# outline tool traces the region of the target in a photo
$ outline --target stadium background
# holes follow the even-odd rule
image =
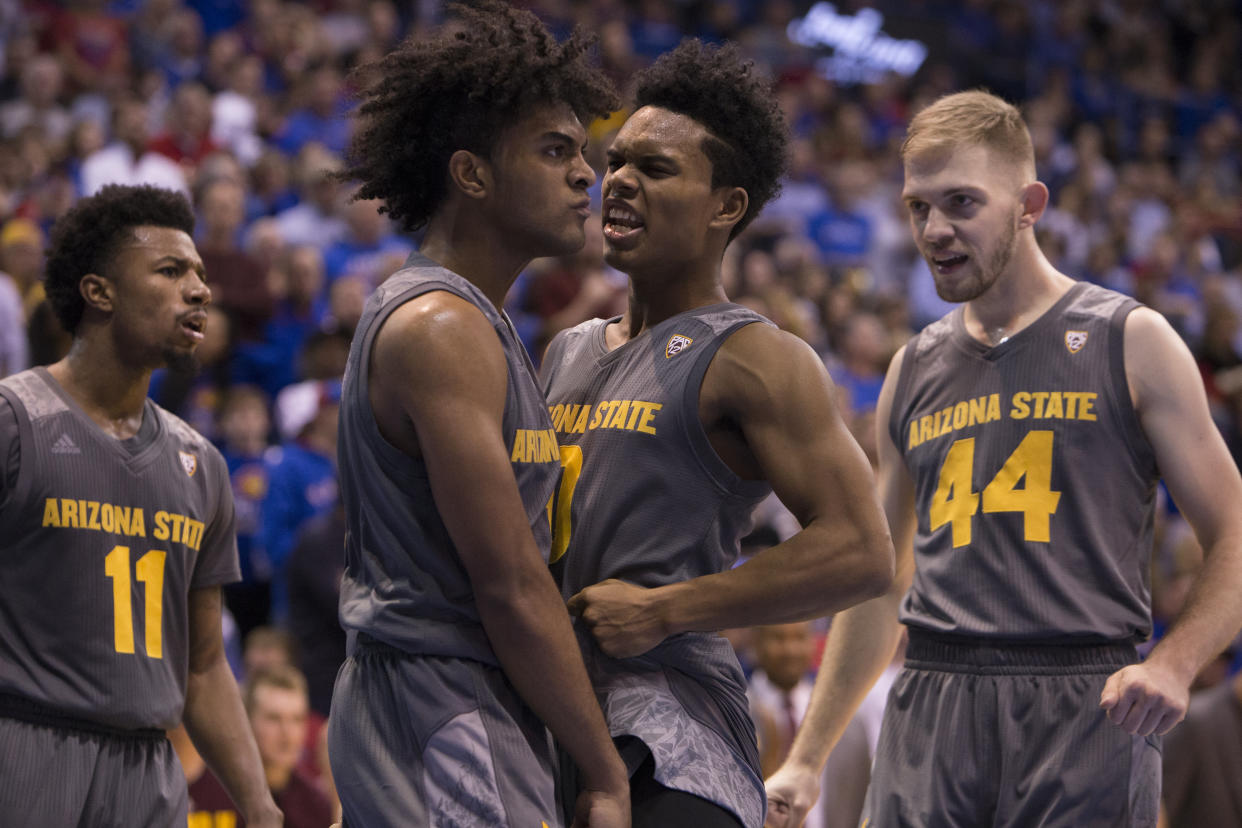
[[[216,297],[201,375],[156,374],[151,394],[221,445],[233,473],[245,583],[229,593],[235,666],[242,675],[241,640],[257,627],[255,660],[265,643],[308,673],[313,706],[323,715],[344,641],[334,624],[341,530],[334,470],[335,410],[346,349],[367,294],[417,243],[397,235],[371,202],[348,203],[349,186],[333,180],[349,136],[353,92],[366,76],[349,74],[401,40],[446,25],[442,2],[228,0],[0,1],[0,375],[56,360],[68,342],[41,300],[42,251],[50,225],[76,200],[110,181],[158,183],[185,191],[199,214],[197,238]],[[794,136],[792,168],[781,195],[727,251],[724,274],[728,293],[812,343],[830,367],[857,438],[871,452],[874,404],[888,359],[907,337],[946,310],[909,238],[900,200],[899,144],[909,116],[941,93],[983,86],[1020,105],[1033,132],[1039,175],[1053,195],[1037,236],[1061,271],[1132,294],[1169,317],[1197,358],[1217,422],[1236,459],[1242,446],[1242,5],[1232,0],[977,0],[815,4],[785,0],[545,0],[525,3],[561,34],[577,23],[599,33],[598,59],[623,91],[635,71],[687,35],[737,42],[772,79]],[[535,358],[557,329],[624,308],[625,278],[602,264],[598,220],[587,248],[577,257],[533,262],[508,298],[509,311]],[[1167,499],[1151,574],[1158,632],[1174,618],[1202,553]],[[774,504],[763,512],[750,546],[773,543],[792,531],[788,516]],[[1201,676],[1200,687],[1216,686],[1238,667],[1242,647],[1235,647]],[[590,156],[597,169],[621,114],[592,126]],[[745,633],[737,634],[741,656],[751,660]]]

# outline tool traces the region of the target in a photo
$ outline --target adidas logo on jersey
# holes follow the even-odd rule
[[[80,454],[81,451],[67,433],[63,433],[52,446],[50,450],[51,454]]]
[[[686,336],[679,334],[674,334],[669,340],[666,346],[666,358],[670,358],[679,353],[692,344],[693,340]]]

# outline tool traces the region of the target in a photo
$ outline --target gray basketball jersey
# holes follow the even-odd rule
[[[960,307],[927,328],[908,343],[888,426],[915,484],[917,522],[914,583],[902,606],[902,621],[934,631],[1000,638],[1145,638],[1152,632],[1148,576],[1158,471],[1133,407],[1124,370],[1123,331],[1127,314],[1139,305],[1132,299],[1087,283],[1079,283],[1033,324],[994,348],[977,341],[965,331]]]
[[[605,344],[606,320],[593,320],[558,335],[549,347],[542,371],[549,408],[560,444],[564,471],[552,516],[554,569],[566,598],[599,581],[614,577],[646,587],[655,587],[723,571],[737,560],[740,539],[751,528],[753,508],[772,490],[766,482],[741,480],[714,452],[698,417],[699,388],[713,356],[728,336],[744,325],[767,321],[754,312],[730,303],[685,312],[658,324],[612,352]],[[656,779],[666,786],[693,793],[733,810],[746,825],[762,824],[764,797],[744,678],[730,644],[714,632],[676,635],[637,659],[609,659],[580,631],[585,661],[614,736],[637,735],[656,757]]]
[[[478,616],[468,575],[437,510],[424,464],[391,445],[380,433],[369,402],[368,363],[374,339],[388,316],[404,303],[430,291],[447,291],[477,306],[492,325],[505,353],[509,379],[502,425],[505,444],[510,449],[513,472],[537,544],[546,559],[549,537],[548,505],[559,477],[560,461],[555,438],[530,361],[507,318],[498,313],[486,296],[467,280],[415,252],[405,268],[387,279],[369,298],[352,345],[343,386],[339,431],[339,467],[346,518],[345,567],[341,590],[340,618],[352,641],[358,632],[412,654],[469,658],[492,664],[498,664]]]
[[[181,719],[188,665],[188,591],[239,579],[232,496],[226,466],[218,451],[186,424],[147,399],[140,434],[124,444],[101,430],[44,368],[37,368],[0,380],[0,409],[8,405],[16,416],[19,436],[18,474],[0,515],[0,693],[31,701],[62,715],[121,729],[171,728]]]

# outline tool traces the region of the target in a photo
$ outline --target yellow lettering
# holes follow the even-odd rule
[[[99,522],[99,512],[100,504],[96,501],[85,501],[84,504],[89,517],[86,521],[86,528],[99,531],[103,528]]]
[[[525,441],[522,428],[515,431],[514,441],[511,456],[511,463],[516,462],[526,462],[525,447]]]
[[[565,416],[567,407],[563,404],[557,404],[558,405],[549,408],[550,419],[552,419],[553,427],[559,430],[561,427],[561,422]]]
[[[908,449],[912,449],[921,444],[919,424],[917,420],[912,420],[910,424],[910,430],[908,442]]]
[[[580,406],[575,406],[575,410],[580,408],[577,419],[572,429],[573,433],[585,433],[588,423],[588,419],[592,408],[588,405],[582,405]]]
[[[635,430],[638,420],[649,404],[642,401],[632,401],[630,415],[625,426],[626,430],[631,431]]]
[[[1045,418],[1044,409],[1049,393],[1047,392],[1033,392],[1033,396],[1035,401],[1034,418]]]
[[[168,527],[169,516],[167,512],[161,510],[156,513],[154,518],[155,524],[153,535],[156,539],[163,540],[168,540],[170,536],[169,525]]]
[[[967,425],[969,414],[969,405],[965,402],[958,402],[953,409],[953,427],[955,430],[963,428]]]
[[[128,535],[132,534],[130,526],[131,507],[113,506],[115,531],[118,533]]]
[[[609,420],[607,427],[615,429],[624,429],[626,420],[628,418],[631,400],[622,400],[617,403]]]
[[[607,413],[611,411],[613,403],[608,401],[603,401],[597,405],[594,416],[591,421],[589,427],[592,430],[599,428],[604,423]]]
[[[936,436],[941,436],[951,431],[951,422],[952,407],[946,407],[938,413],[939,423]]]
[[[1064,418],[1062,401],[1063,402],[1062,394],[1059,392],[1051,392],[1049,397],[1045,414],[1045,418]]]
[[[524,435],[526,445],[525,449],[527,462],[535,462],[538,456],[537,434],[532,430],[520,430],[519,433]]]
[[[142,537],[146,537],[144,512],[141,507],[134,507],[128,534],[132,536]]]
[[[204,533],[205,523],[192,519],[187,519],[188,535],[185,544],[196,551],[199,550]]]
[[[1011,419],[1026,419],[1030,414],[1029,402],[1032,396],[1027,392],[1016,392],[1012,399],[1013,407],[1010,413]]]
[[[985,422],[987,414],[987,398],[983,397],[977,397],[969,401],[969,408],[968,425],[973,426]]]
[[[61,522],[59,511],[57,504],[57,499],[48,497],[45,501],[45,507],[42,525],[44,527],[51,527],[60,528]]]
[[[79,528],[78,513],[78,501],[70,499],[62,499],[61,503],[62,523],[65,528]]]
[[[100,508],[100,524],[103,530],[110,533],[114,532],[116,527],[115,523],[114,508],[112,504],[104,502]]]
[[[662,403],[645,403],[645,408],[640,421],[637,427],[637,431],[652,435],[656,435],[656,429],[652,423],[656,414],[662,407]]]
[[[171,513],[169,517],[172,525],[172,541],[177,542],[183,542],[182,531],[184,522],[187,518],[183,515],[176,513]]]
[[[999,404],[999,394],[991,394],[988,399],[988,412],[985,422],[1000,421],[1001,415]]]
[[[1094,403],[1098,395],[1096,392],[1084,392],[1079,410],[1079,418],[1083,420],[1096,421],[1097,417],[1093,410]]]
[[[920,418],[919,422],[921,433],[920,443],[925,442],[931,439],[935,436],[934,423],[934,416],[930,415],[925,415]]]

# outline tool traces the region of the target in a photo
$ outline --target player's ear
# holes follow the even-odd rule
[[[449,179],[453,186],[467,197],[474,199],[482,198],[492,190],[492,173],[489,162],[485,159],[467,150],[457,150],[450,158],[448,166]]]
[[[79,282],[79,291],[87,306],[106,313],[111,313],[114,309],[114,286],[110,279],[95,273],[90,273],[83,276]]]
[[[1019,229],[1026,229],[1036,223],[1048,206],[1050,198],[1048,188],[1041,182],[1035,181],[1024,186],[1020,195],[1022,207],[1022,214],[1019,221]]]
[[[749,203],[748,195],[745,189],[741,187],[722,188],[721,198],[711,224],[713,228],[732,228],[746,213]]]

